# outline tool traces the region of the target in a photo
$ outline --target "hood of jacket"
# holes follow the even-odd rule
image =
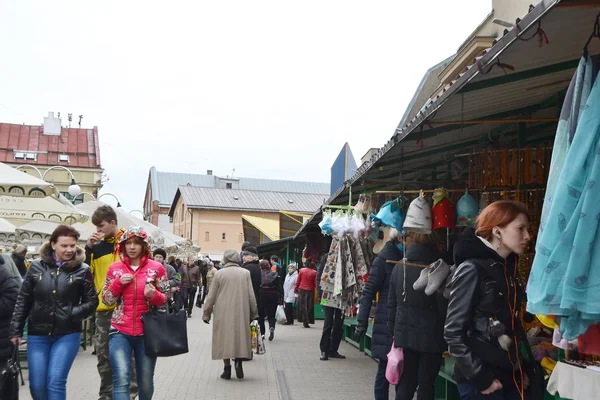
[[[476,234],[474,228],[468,227],[463,231],[454,247],[454,262],[457,266],[470,259],[490,259],[502,263],[505,261],[498,253],[486,245]]]
[[[85,262],[86,255],[84,249],[76,245],[76,249],[74,257],[70,260],[65,262],[60,269],[67,270],[73,269]],[[50,242],[46,242],[41,246],[40,251],[40,257],[45,264],[56,267],[56,262],[53,255],[54,252],[51,246]]]
[[[417,243],[413,243],[413,244],[409,246],[406,252],[406,258],[411,261],[423,263],[424,266],[429,265],[440,259],[441,256],[438,250],[432,248],[428,246]]]

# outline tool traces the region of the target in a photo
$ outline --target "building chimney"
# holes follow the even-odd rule
[[[212,176],[213,174],[213,170],[207,170],[207,175]]]

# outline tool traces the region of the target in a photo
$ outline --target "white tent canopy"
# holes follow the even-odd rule
[[[143,228],[147,233],[153,248],[159,247],[166,249],[172,249],[180,245],[189,244],[188,239],[180,237],[169,232],[165,231],[150,223],[132,215],[119,208],[112,207],[117,212],[118,226],[122,228],[127,228],[135,226]],[[106,203],[99,201],[89,201],[76,206],[79,210],[91,216],[96,209],[101,206],[106,205]],[[89,221],[86,225],[92,225]]]
[[[52,221],[32,221],[16,228],[16,232],[18,237],[23,240],[36,240],[44,241],[49,240],[49,238],[53,232],[60,224]],[[80,235],[80,241],[85,242],[90,235],[95,232],[95,229],[88,224],[76,223],[71,226],[79,231]]]
[[[18,226],[31,221],[49,221],[71,225],[77,222],[84,222],[88,220],[90,216],[78,209],[72,204],[62,195],[52,195],[44,197],[20,197],[8,195],[0,195],[0,218],[4,218]]]
[[[0,163],[0,195],[32,197],[45,197],[51,195],[51,194],[58,195],[58,192],[53,184],[46,182],[39,178],[30,175],[22,171],[16,169],[4,163]]]
[[[15,225],[14,225],[9,221],[3,218],[0,218],[0,233],[8,234],[15,233]]]

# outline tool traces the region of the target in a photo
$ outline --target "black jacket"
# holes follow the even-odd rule
[[[388,304],[388,328],[394,339],[395,346],[426,353],[442,353],[448,349],[443,337],[446,312],[446,302],[443,295],[436,293],[430,296],[426,295],[424,291],[414,291],[413,286],[414,282],[418,279],[423,269],[419,267],[397,264],[392,274]],[[438,260],[440,255],[437,250],[421,244],[413,243],[406,251],[407,262],[426,266]],[[406,286],[404,286],[404,268],[406,268]]]
[[[21,278],[25,276],[27,270],[25,262],[25,258],[19,254],[13,252],[11,255],[12,259],[15,264],[21,275]]]
[[[518,350],[520,345],[525,347],[530,356],[530,349],[518,316],[523,299],[523,293],[516,277],[515,257],[509,257],[506,261],[478,238],[473,228],[467,228],[460,237],[454,248],[454,258],[457,268],[452,281],[444,335],[449,347],[449,351],[455,360],[455,380],[460,381],[470,380],[481,391],[487,389],[497,377],[502,383],[510,384],[514,381],[513,371],[517,371],[516,375],[517,383],[522,384],[518,364],[528,373],[532,386],[536,380],[531,374],[532,363],[527,360],[527,354],[521,354]],[[508,352],[500,347],[497,337],[491,332],[490,318],[501,322],[505,327],[505,334],[513,340]]]
[[[58,269],[53,257],[53,253],[49,241],[40,248],[40,258],[32,262],[23,282],[17,301],[10,328],[10,337],[22,337],[24,325],[28,322],[28,335],[63,335],[81,331],[81,321],[93,314],[99,302],[92,275],[88,265],[84,264],[85,256],[85,251],[78,247],[74,258]]]
[[[7,269],[5,265],[0,260],[0,345],[0,361],[5,360],[11,356],[13,347],[10,340],[9,329],[10,324],[17,299],[20,285],[16,277],[13,276],[12,272]]]
[[[394,243],[388,242],[374,260],[369,273],[369,277],[360,299],[358,318],[358,323],[361,327],[367,325],[373,300],[378,293],[378,302],[376,306],[371,345],[372,356],[377,359],[386,360],[392,343],[392,339],[387,328],[387,323],[388,295],[390,288],[390,283],[394,264],[388,264],[385,260],[401,260],[403,256],[402,252],[398,248]]]
[[[261,269],[258,260],[254,260],[249,262],[242,265],[242,267],[249,271],[251,275],[251,279],[254,293],[257,304],[260,304],[261,298]]]

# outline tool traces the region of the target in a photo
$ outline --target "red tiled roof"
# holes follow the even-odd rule
[[[98,134],[98,129],[62,128],[61,136],[43,135],[43,126],[35,126],[0,123],[0,162],[39,165],[62,165],[74,167],[101,168]],[[37,160],[25,159],[14,159],[14,150],[26,152],[30,151],[47,152],[37,154]],[[59,155],[69,155],[69,162],[59,162]]]

